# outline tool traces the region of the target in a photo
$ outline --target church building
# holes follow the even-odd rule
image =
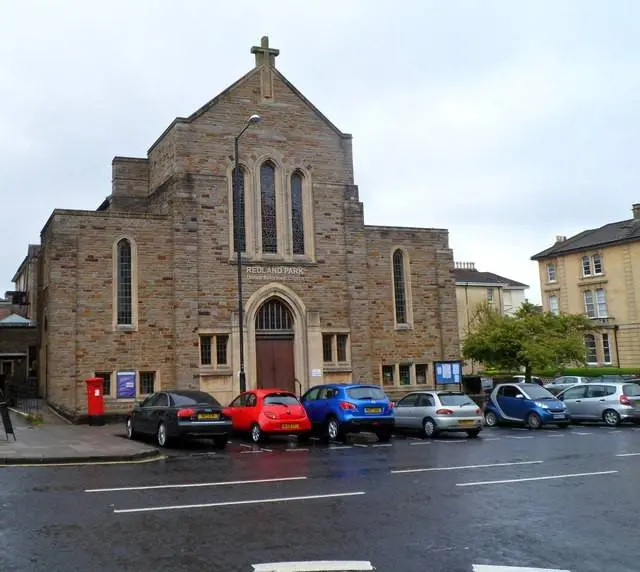
[[[225,406],[240,391],[241,337],[247,387],[281,387],[300,392],[315,384],[353,380],[379,384],[391,395],[434,384],[434,361],[460,359],[453,256],[445,229],[366,226],[353,171],[352,136],[339,130],[282,75],[274,63],[279,53],[264,36],[260,46],[252,47],[256,67],[190,116],[173,120],[142,158],[114,157],[111,193],[95,211],[55,209],[41,232],[35,318],[39,329],[38,360],[40,392],[55,408],[72,417],[81,418],[87,411],[85,379],[96,375],[105,378],[106,414],[126,411],[139,398],[161,388],[201,389],[215,395]],[[238,249],[241,255],[242,312],[238,303]]]

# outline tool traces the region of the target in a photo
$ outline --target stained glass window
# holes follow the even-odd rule
[[[395,309],[396,323],[401,324],[407,323],[406,300],[405,284],[404,269],[403,252],[398,249],[393,253],[393,272]]]
[[[303,179],[301,173],[297,172],[291,176],[291,206],[292,228],[292,236],[293,254],[305,254],[304,233],[303,204]]]
[[[123,239],[119,241],[117,248],[117,325],[132,325],[132,255],[130,241]]]
[[[233,175],[233,210],[234,242],[234,252],[246,252],[245,210],[245,173],[243,169],[239,167],[239,174],[234,168]]]
[[[271,162],[265,162],[262,166],[260,172],[261,202],[262,244],[262,251],[266,253],[277,253],[277,233],[276,210],[275,168]]]

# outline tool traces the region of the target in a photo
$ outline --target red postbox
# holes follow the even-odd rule
[[[89,424],[100,424],[102,421],[104,413],[104,397],[103,392],[104,380],[99,377],[92,377],[85,380],[87,391]]]

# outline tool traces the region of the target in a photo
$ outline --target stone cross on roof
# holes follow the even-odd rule
[[[275,68],[275,59],[279,54],[279,49],[274,49],[269,47],[269,40],[268,36],[263,36],[261,39],[261,46],[253,46],[250,53],[255,54],[256,62],[256,67],[264,65],[268,67]]]

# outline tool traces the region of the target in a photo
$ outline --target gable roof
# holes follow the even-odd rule
[[[0,320],[0,326],[5,325],[21,325],[28,326],[32,325],[32,321],[19,315],[14,313],[13,313],[8,316]]]
[[[598,228],[586,230],[565,240],[557,242],[552,246],[532,256],[530,260],[539,260],[565,254],[587,250],[601,247],[638,241],[640,240],[640,220],[636,219],[628,219],[621,221],[607,224]]]
[[[149,148],[148,153],[150,153],[154,148],[176,124],[180,123],[187,124],[191,123],[208,111],[233,90],[253,76],[261,71],[264,66],[257,66],[251,70],[193,113],[187,117],[177,117],[164,131]],[[315,114],[333,131],[340,137],[346,139],[352,139],[352,134],[344,133],[334,124],[316,107],[276,68],[272,67],[271,72],[277,77]]]
[[[489,272],[482,272],[474,269],[466,268],[455,268],[453,272],[456,280],[457,284],[471,284],[501,285],[509,287],[525,288],[529,288],[529,285]]]

